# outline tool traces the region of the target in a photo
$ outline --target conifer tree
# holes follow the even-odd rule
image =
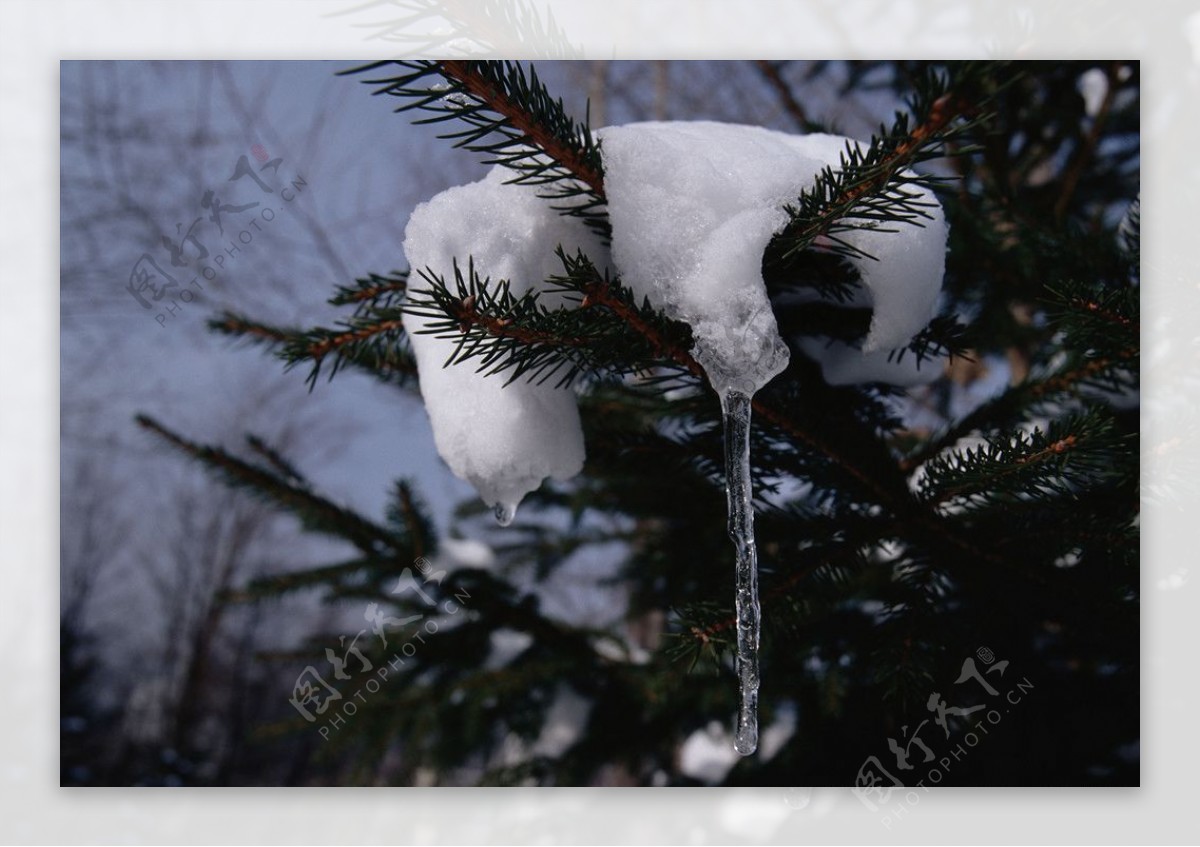
[[[304,457],[283,457],[257,439],[239,454],[144,417],[140,424],[218,474],[299,516],[308,531],[348,541],[357,552],[349,559],[256,580],[225,599],[246,604],[314,585],[336,600],[375,605],[390,620],[438,620],[438,626],[318,748],[313,780],[370,781],[386,761],[393,783],[636,784],[871,785],[877,769],[910,786],[957,747],[939,779],[945,785],[1136,784],[1138,772],[1138,69],[1136,63],[896,63],[850,65],[844,89],[887,88],[906,108],[797,192],[762,257],[763,278],[791,363],[754,396],[749,441],[762,602],[760,750],[707,776],[684,764],[680,749],[709,733],[722,748],[737,710],[733,552],[727,533],[722,407],[693,351],[693,327],[668,317],[594,257],[547,243],[562,269],[542,288],[518,295],[463,254],[442,278],[417,267],[365,274],[331,296],[348,315],[333,327],[281,328],[235,312],[214,317],[213,330],[261,345],[317,383],[349,366],[405,390],[417,390],[417,364],[402,321],[408,313],[457,344],[455,358],[505,381],[571,385],[578,396],[588,455],[582,474],[535,490],[511,527],[496,527],[480,501],[461,507],[453,534],[490,542],[495,563],[452,563],[411,481],[397,481],[386,516],[359,515],[325,498],[303,475]],[[578,219],[604,244],[612,237],[602,139],[547,89],[533,68],[512,61],[381,62],[350,72],[467,154],[506,168],[562,215]],[[911,392],[880,382],[830,385],[804,339],[860,345],[871,326],[852,231],[868,220],[890,232],[924,225],[918,187],[936,191],[950,230],[941,313],[892,358],[914,357],[947,375]],[[530,589],[576,553],[619,548],[618,583],[629,596],[620,627],[596,631],[546,612]],[[787,64],[759,63],[804,132],[824,128],[792,91]],[[385,667],[407,631],[396,625],[390,649],[372,636],[342,671]],[[344,633],[324,633],[294,667],[317,666]],[[321,723],[290,712],[274,733],[310,733]],[[1007,384],[972,400],[986,367],[1008,373]],[[562,721],[581,725],[568,743],[553,744],[551,728]],[[519,649],[497,660],[497,640],[515,632]],[[345,682],[333,714],[359,683]]]

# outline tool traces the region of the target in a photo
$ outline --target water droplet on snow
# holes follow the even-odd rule
[[[497,522],[500,526],[506,526],[510,525],[515,517],[516,509],[515,505],[500,502],[495,505],[494,510],[494,515]]]

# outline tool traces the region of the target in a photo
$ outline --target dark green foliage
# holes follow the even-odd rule
[[[352,365],[382,381],[403,386],[415,382],[416,364],[402,331],[400,308],[390,304],[391,296],[384,296],[378,306],[368,301],[356,301],[356,313],[333,328],[321,327],[306,330],[278,327],[226,312],[208,322],[212,330],[274,349],[289,369],[303,363],[311,366],[307,380],[310,387],[315,385],[328,358],[333,358],[329,373],[330,380],[344,365]]]
[[[928,502],[939,503],[954,501],[964,507],[990,507],[1033,499],[1074,497],[1106,479],[1120,474],[1120,469],[1109,465],[1109,457],[1120,449],[1120,437],[1110,416],[1094,410],[1091,414],[1076,416],[1053,422],[1045,431],[1036,428],[1031,435],[1021,432],[988,437],[982,445],[937,456],[924,465],[925,473],[920,482],[920,496]]]
[[[475,360],[481,372],[506,375],[507,383],[522,378],[542,383],[558,374],[557,385],[567,385],[583,374],[595,377],[647,373],[656,367],[675,367],[648,336],[631,327],[630,314],[676,349],[690,347],[690,334],[685,326],[665,319],[645,303],[638,305],[633,296],[619,281],[601,273],[585,255],[567,255],[561,248],[557,251],[564,273],[550,278],[547,291],[530,291],[518,298],[511,294],[508,281],[481,279],[470,260],[465,275],[456,263],[453,286],[426,271],[420,272],[430,287],[410,294],[403,311],[433,319],[422,332],[458,340],[457,349],[446,365]],[[564,299],[571,307],[556,304],[552,309],[541,302],[546,296]]]
[[[814,246],[844,258],[873,258],[839,236],[862,227],[893,233],[900,226],[919,226],[928,216],[927,205],[913,189],[918,186],[931,187],[939,183],[937,176],[908,169],[945,155],[947,146],[967,135],[990,105],[991,90],[1006,73],[1000,66],[969,64],[956,67],[954,75],[926,68],[909,99],[910,113],[897,113],[890,128],[882,127],[863,148],[847,143],[838,168],[825,167],[812,187],[804,191],[795,204],[785,207],[790,220],[767,248],[763,264],[784,263]],[[967,112],[975,116],[972,120],[957,120]]]
[[[1110,93],[1090,116],[1075,85],[1089,63],[899,63],[848,65],[845,91],[891,90],[910,105],[861,150],[852,147],[788,208],[789,221],[764,254],[763,270],[781,330],[793,347],[790,367],[755,397],[752,444],[763,610],[763,723],[793,712],[797,732],[774,758],[742,760],[727,777],[730,784],[850,784],[866,756],[888,757],[887,739],[929,718],[929,694],[951,695],[964,660],[985,646],[1010,663],[1005,688],[1026,677],[1037,689],[987,744],[954,770],[947,785],[1136,784],[1138,728],[1138,364],[1137,67],[1129,63],[1102,63]],[[404,272],[361,280],[331,301],[355,312],[337,327],[287,331],[227,314],[213,328],[274,347],[290,365],[350,364],[407,387],[415,375],[399,322],[405,311],[433,320],[428,331],[459,341],[453,358],[503,378],[576,383],[588,447],[586,472],[568,484],[545,485],[526,500],[524,519],[502,532],[489,526],[481,503],[464,504],[453,532],[489,540],[498,560],[492,568],[452,567],[429,591],[464,608],[322,754],[332,762],[354,762],[349,779],[367,779],[390,753],[397,758],[387,779],[405,785],[424,767],[445,783],[576,785],[603,782],[692,784],[678,768],[678,747],[693,731],[734,715],[732,551],[726,537],[719,407],[691,353],[689,329],[658,314],[590,260],[547,243],[564,267],[551,283],[565,306],[482,275],[469,256],[459,256],[452,280],[415,268],[427,289],[408,293]],[[546,200],[607,233],[600,152],[586,121],[576,122],[530,71],[510,62],[398,62],[399,74],[368,80],[453,131],[443,137],[514,170],[514,181],[542,184]],[[858,281],[842,234],[865,221],[891,230],[920,225],[926,211],[909,192],[914,184],[936,186],[951,228],[943,314],[896,356],[956,354],[954,375],[909,395],[886,385],[831,387],[794,341],[814,336],[854,343],[865,335],[871,314],[850,304]],[[246,586],[237,599],[261,599],[304,588],[411,612],[422,609],[387,592],[399,572],[438,549],[432,526],[407,485],[398,486],[386,524],[355,515],[316,494],[289,460],[252,440],[263,466],[193,443],[142,420],[186,453],[298,515],[310,529],[350,542],[359,552],[321,567],[281,573]],[[615,562],[608,582],[625,590],[618,622],[599,629],[546,609],[533,588],[577,561],[602,554]],[[565,749],[506,759],[502,749],[515,737],[534,744],[556,699],[566,691],[590,704],[580,737]],[[488,659],[500,630],[523,633],[527,644],[504,661]],[[968,396],[984,368],[1002,375],[986,395]],[[788,64],[763,69],[774,90],[791,85]],[[789,113],[806,128],[817,124],[793,98]],[[313,640],[310,661],[337,633]],[[298,719],[280,731],[312,731]],[[802,82],[829,70],[817,62]],[[808,288],[825,298],[789,297]]]

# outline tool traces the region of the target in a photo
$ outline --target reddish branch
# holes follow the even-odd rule
[[[601,202],[605,199],[602,174],[581,155],[579,148],[551,134],[493,83],[472,70],[470,63],[462,61],[441,61],[439,65],[443,74],[461,83],[468,92],[525,134],[531,144],[571,172],[574,177],[588,186]]]
[[[1081,367],[1060,374],[1032,387],[1030,392],[1034,398],[1069,390],[1078,384],[1110,369],[1121,365],[1137,355],[1137,350],[1128,350],[1115,357],[1102,357],[1090,360]]]
[[[328,353],[341,351],[345,347],[383,333],[402,329],[401,321],[397,319],[383,321],[326,337],[318,341],[309,342],[306,334],[246,321],[233,315],[226,315],[219,324],[222,330],[233,335],[248,336],[263,340],[273,344],[294,344],[315,362],[320,362]],[[399,373],[411,374],[416,372],[412,363],[400,358],[389,356],[387,360],[379,363],[379,368],[387,367]]]
[[[947,92],[932,104],[929,116],[912,131],[907,139],[897,146],[890,159],[905,162],[913,156],[922,145],[930,141],[956,118],[966,112],[970,105],[968,101],[952,92]]]
[[[1077,445],[1079,439],[1074,435],[1070,435],[1065,438],[1059,440],[1049,445],[1045,448],[1035,453],[1017,460],[1017,464],[1027,464],[1035,462],[1057,455],[1061,455]]]
[[[807,243],[827,233],[836,221],[847,214],[856,202],[865,195],[883,190],[898,171],[911,164],[917,152],[969,109],[969,102],[949,91],[933,103],[929,115],[872,170],[872,175],[853,183],[827,206],[829,212],[796,230],[787,230],[787,236]]]
[[[1130,318],[1107,309],[1095,302],[1081,299],[1072,300],[1072,305],[1106,321],[1127,328],[1137,327],[1137,322]]]
[[[1137,349],[1128,349],[1113,357],[1102,357],[1090,360],[1082,366],[1037,383],[1028,384],[1013,390],[1028,390],[1030,397],[1034,399],[1075,390],[1077,385],[1108,370],[1125,366],[1138,355]],[[961,434],[956,430],[951,430],[952,439],[948,438],[930,444],[916,454],[901,461],[900,466],[903,471],[910,472],[930,459],[946,448]],[[1123,324],[1128,325],[1134,322],[1126,318],[1118,318]]]
[[[291,337],[285,330],[245,321],[232,315],[228,315],[219,323],[222,330],[233,335],[241,335],[250,336],[273,342],[286,342]]]
[[[1081,439],[1074,435],[1070,435],[1028,455],[1016,458],[1012,467],[995,471],[991,478],[996,479],[1017,472],[1020,468],[1041,462],[1063,454],[1079,445]],[[966,484],[948,488],[939,493],[933,502],[940,504],[971,490],[974,486]]]
[[[639,314],[638,310],[614,294],[610,282],[597,274],[584,289],[585,296],[579,308],[586,308],[598,305],[607,309],[616,315],[648,341],[656,355],[675,362],[700,379],[705,379],[705,372],[689,351],[673,344]]]
[[[363,341],[376,335],[403,329],[401,319],[391,319],[344,332],[310,344],[307,349],[308,356],[319,362],[323,357],[331,352],[351,344]]]
[[[394,280],[380,283],[371,287],[359,289],[344,295],[341,302],[354,303],[372,301],[386,293],[406,290],[407,280]]]
[[[466,333],[471,326],[478,326],[494,337],[509,338],[528,345],[543,344],[551,346],[564,346],[583,347],[591,343],[588,339],[558,335],[549,331],[532,329],[515,325],[512,320],[480,312],[475,308],[476,298],[472,295],[456,302],[452,314],[457,321],[461,332]]]

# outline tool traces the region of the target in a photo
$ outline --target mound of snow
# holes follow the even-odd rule
[[[456,475],[474,485],[484,501],[511,516],[520,500],[548,477],[564,481],[581,471],[585,452],[575,393],[570,389],[518,380],[506,386],[504,375],[484,376],[475,360],[444,367],[457,348],[454,340],[421,333],[432,319],[405,313],[404,324],[417,361],[421,391],[431,422],[438,452]],[[453,284],[455,259],[464,270],[470,256],[478,272],[494,283],[507,279],[514,297],[541,286],[547,277],[563,270],[553,251],[560,244],[570,252],[580,248],[603,266],[604,251],[595,236],[578,220],[558,214],[530,187],[504,183],[512,172],[496,166],[483,180],[442,192],[415,210],[405,231],[404,250],[411,267],[410,289],[418,293],[430,284],[419,275],[424,270]],[[552,293],[542,301],[552,308],[557,304]]]
[[[837,167],[850,138],[819,134],[794,136],[757,127],[705,122],[659,122],[600,129],[612,237],[611,252],[577,218],[561,215],[531,186],[511,185],[512,172],[498,165],[482,180],[445,191],[415,209],[405,232],[404,249],[413,271],[411,290],[422,290],[422,270],[452,282],[455,259],[463,269],[470,257],[479,273],[493,281],[508,280],[514,295],[542,288],[547,277],[562,271],[554,249],[583,250],[598,267],[615,269],[637,297],[693,327],[694,354],[720,395],[736,390],[750,396],[786,368],[790,354],[779,333],[760,271],[764,248],[787,221],[784,205],[795,200],[825,166]],[[406,314],[404,322],[416,356],[421,388],[439,452],[456,475],[471,482],[502,519],[510,518],[520,500],[547,477],[563,480],[581,471],[585,451],[574,391],[482,374],[473,360],[446,367],[457,342],[422,334],[430,319]],[[827,380],[839,384],[873,381],[910,385],[937,377],[939,369],[929,361],[916,371],[910,354],[900,364],[886,362],[888,350],[906,345],[933,317],[942,280],[947,229],[940,207],[925,189],[911,189],[931,203],[925,225],[857,229],[840,237],[874,258],[853,258],[864,285],[861,301],[874,309],[862,350],[821,339],[806,339],[801,349],[821,363]],[[549,292],[542,301],[552,308],[568,302]]]

